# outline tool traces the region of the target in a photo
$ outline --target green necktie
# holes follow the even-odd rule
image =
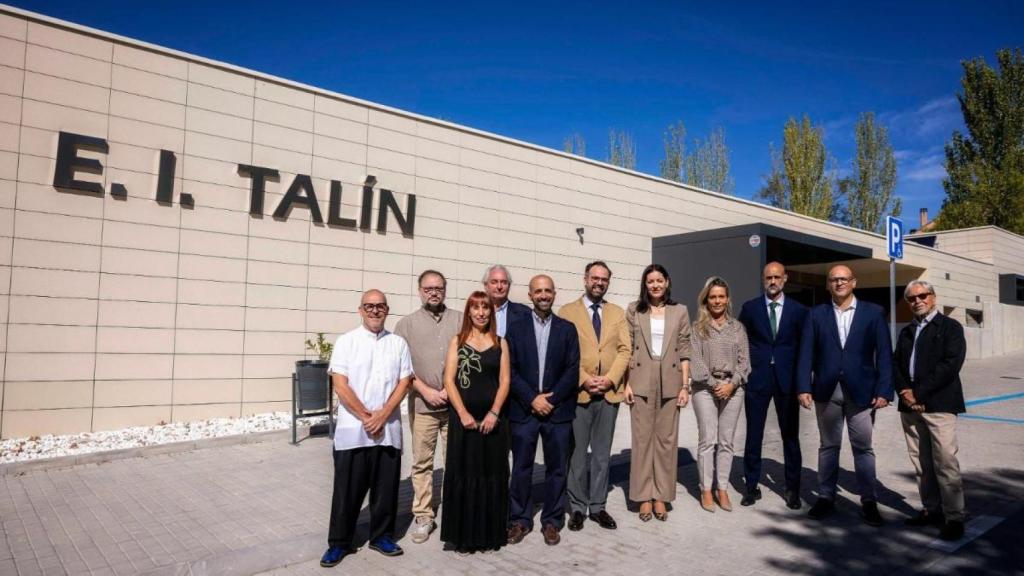
[[[770,312],[770,321],[773,340],[777,337],[777,318],[776,309],[780,304],[777,302],[772,302],[769,304]]]

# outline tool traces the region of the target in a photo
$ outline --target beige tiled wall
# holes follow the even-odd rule
[[[6,437],[90,430],[288,409],[293,361],[308,356],[302,342],[320,330],[332,337],[356,326],[360,291],[374,286],[388,292],[394,321],[416,308],[415,275],[430,266],[449,276],[451,305],[460,306],[489,263],[502,262],[513,271],[513,299],[524,300],[527,277],[542,271],[555,277],[561,304],[577,297],[583,264],[600,257],[616,272],[610,299],[626,305],[650,256],[651,237],[760,221],[884,250],[880,237],[659,181],[498,138],[393,112],[206,62],[0,13],[0,371],[0,435]],[[343,217],[358,217],[363,180],[370,173],[404,205],[405,193],[417,194],[416,237],[338,229],[312,223],[308,210],[296,206],[286,222],[270,217],[296,174],[310,174],[325,219],[332,179],[343,183]],[[103,161],[103,177],[80,173],[80,179],[127,186],[127,200],[58,192],[52,184],[59,130],[106,138],[109,155],[81,154]],[[995,288],[991,266],[924,248],[908,247],[908,262],[927,269],[950,302],[991,301]],[[190,193],[195,207],[161,206],[153,202],[161,148],[177,153],[175,194]],[[268,183],[263,218],[249,216],[249,180],[238,175],[239,163],[277,168],[281,179]],[[586,243],[580,245],[574,229],[586,226]]]

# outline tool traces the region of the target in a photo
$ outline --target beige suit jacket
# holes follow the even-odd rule
[[[622,308],[606,301],[602,305],[602,323],[600,343],[598,342],[589,313],[581,297],[558,310],[559,316],[571,322],[576,326],[580,345],[580,370],[578,403],[589,403],[592,396],[581,386],[592,375],[608,377],[613,386],[604,396],[609,403],[618,403],[624,399],[624,377],[629,361],[631,345],[629,328]]]
[[[682,386],[682,361],[691,358],[692,348],[690,340],[691,327],[686,306],[679,304],[667,306],[665,310],[665,331],[661,350],[656,353],[652,348],[652,338],[650,328],[650,311],[641,314],[637,312],[637,301],[629,305],[626,315],[632,336],[633,346],[629,367],[629,375],[628,380],[634,394],[649,397],[656,395],[660,389],[661,398],[669,398],[677,396]],[[653,359],[660,354],[660,360]]]

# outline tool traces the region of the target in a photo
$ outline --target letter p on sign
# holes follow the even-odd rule
[[[886,221],[887,235],[887,239],[888,257],[895,259],[903,259],[903,224],[901,220],[895,217],[889,216]]]

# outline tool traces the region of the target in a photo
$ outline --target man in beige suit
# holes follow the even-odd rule
[[[571,513],[567,528],[574,531],[581,530],[586,516],[604,528],[616,529],[616,522],[605,509],[607,497],[610,451],[619,404],[623,399],[623,377],[630,358],[631,348],[630,332],[623,309],[602,299],[610,285],[611,271],[604,262],[598,261],[586,265],[584,279],[585,295],[559,309],[559,316],[576,325],[580,346],[579,392],[573,425],[574,446],[569,465],[568,492]],[[588,467],[588,447],[590,454]]]

